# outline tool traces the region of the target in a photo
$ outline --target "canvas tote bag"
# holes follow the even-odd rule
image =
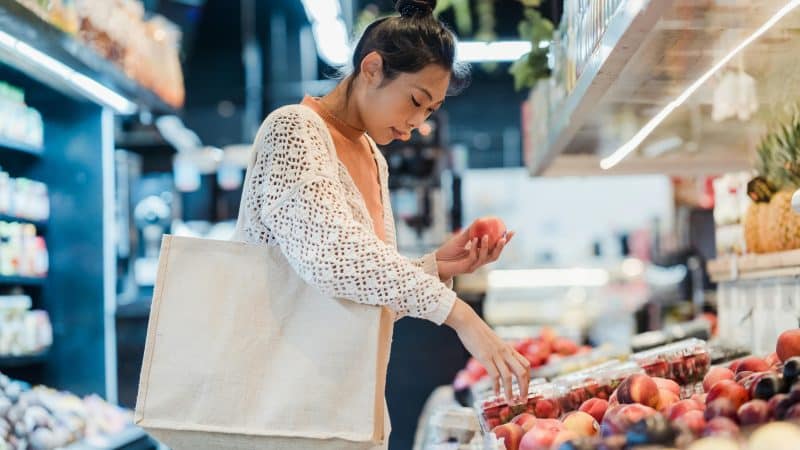
[[[391,310],[326,296],[297,276],[278,248],[239,242],[165,236],[162,243],[134,421],[173,450],[266,449],[383,449],[388,431],[384,391],[393,321]]]

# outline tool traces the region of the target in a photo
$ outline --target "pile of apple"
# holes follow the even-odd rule
[[[634,374],[627,377],[608,399],[595,398],[585,401],[577,411],[562,411],[561,419],[537,417],[536,412],[524,412],[512,418],[510,422],[492,429],[498,439],[502,439],[507,450],[546,450],[619,449],[642,445],[706,448],[739,448],[739,442],[755,428],[772,421],[800,421],[800,328],[783,333],[778,340],[776,352],[764,359],[752,356],[732,362],[728,367],[713,367],[705,376],[702,383],[703,393],[697,392],[689,398],[681,399],[681,387],[674,381],[642,374]],[[759,443],[785,440],[789,436],[800,436],[800,428],[785,424],[768,427],[775,431],[752,433],[750,449],[771,447],[752,447],[754,438]],[[701,447],[721,442],[729,442],[729,447]],[[800,441],[794,440],[790,448],[800,448]]]
[[[539,336],[522,339],[513,343],[513,347],[530,362],[532,368],[539,367],[564,357],[591,352],[591,346],[580,346],[568,338],[556,336],[555,332],[549,328],[543,328]],[[464,369],[457,373],[453,385],[455,390],[464,390],[483,378],[487,376],[487,371],[476,359],[471,358]]]

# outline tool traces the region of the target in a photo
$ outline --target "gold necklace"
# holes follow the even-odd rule
[[[360,133],[364,133],[367,131],[351,125],[342,119],[337,116],[330,108],[323,103],[322,98],[318,98],[318,102],[322,110],[329,119],[340,124],[344,126]]]

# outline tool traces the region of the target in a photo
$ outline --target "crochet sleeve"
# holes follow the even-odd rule
[[[259,217],[264,226],[296,272],[306,281],[328,295],[366,304],[386,306],[400,314],[421,318],[440,324],[447,318],[455,300],[455,294],[434,276],[428,274],[381,240],[366,226],[354,219],[338,175],[338,166],[331,143],[324,130],[324,124],[310,118],[296,106],[281,109],[268,117],[254,146],[256,153],[250,182],[254,200],[246,202],[250,217]]]

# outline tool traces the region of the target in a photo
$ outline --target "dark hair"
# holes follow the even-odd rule
[[[400,14],[377,20],[369,25],[364,31],[355,48],[352,61],[353,71],[349,80],[347,92],[350,93],[353,81],[360,72],[360,66],[364,57],[373,51],[378,53],[383,59],[383,74],[386,81],[391,81],[401,73],[416,73],[432,63],[452,72],[448,95],[455,95],[462,91],[469,83],[469,65],[456,62],[456,37],[450,29],[433,15],[437,0],[397,0],[394,7]]]

